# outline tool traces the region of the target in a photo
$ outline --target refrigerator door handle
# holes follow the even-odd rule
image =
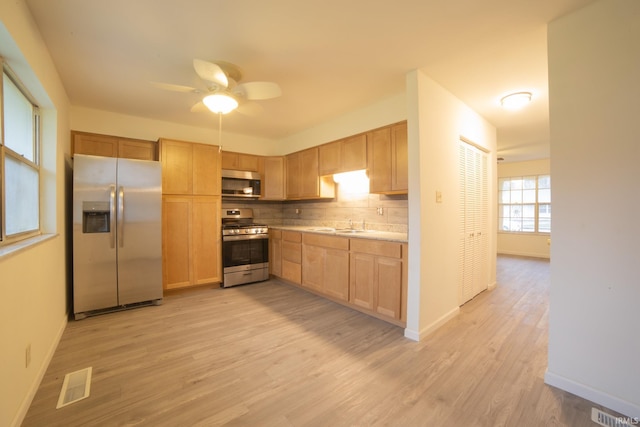
[[[110,237],[110,248],[115,248],[116,230],[116,215],[115,197],[116,197],[115,193],[116,189],[115,185],[110,185],[110,194],[109,205],[110,213],[109,211],[110,217],[109,223]]]
[[[124,237],[123,239],[124,233],[124,190],[123,186],[119,186],[118,203],[118,216],[117,214],[118,220],[117,228],[118,234],[118,241],[119,247],[124,247]]]

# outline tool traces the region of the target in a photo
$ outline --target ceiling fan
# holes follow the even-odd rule
[[[190,111],[209,111],[220,114],[225,114],[236,109],[240,112],[251,114],[260,108],[244,102],[246,101],[261,100],[280,97],[282,93],[278,83],[258,81],[242,83],[238,83],[242,77],[241,71],[233,64],[221,61],[212,62],[194,58],[193,65],[197,74],[206,84],[206,91],[187,86],[162,83],[152,83],[157,87],[168,90],[183,92],[204,93],[203,99],[192,107]],[[238,108],[242,102],[244,104]]]

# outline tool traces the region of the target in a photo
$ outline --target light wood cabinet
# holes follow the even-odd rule
[[[222,151],[221,161],[222,165],[222,169],[238,170],[245,171],[250,171],[259,172],[259,162],[260,156],[242,153]]]
[[[173,289],[201,284],[221,282],[220,240],[220,213],[221,209],[220,198],[215,196],[185,196],[163,195],[163,279],[164,289]]]
[[[407,126],[406,122],[396,124],[371,131],[367,134],[368,154],[368,170],[370,182],[370,193],[393,194],[404,194],[408,192],[408,175]]]
[[[278,277],[282,277],[282,231],[278,230],[269,230],[269,266],[270,274]]]
[[[163,249],[163,285],[166,290],[197,285],[220,282],[222,278],[221,255],[221,185],[220,154],[217,146],[164,139],[161,139],[161,150],[163,193]]]
[[[263,165],[262,194],[260,198],[262,200],[285,200],[285,157],[279,156],[263,157]]]
[[[319,293],[344,301],[348,301],[349,297],[349,238],[321,235],[310,233],[304,233],[302,248],[302,285]]]
[[[326,175],[357,170],[367,169],[367,134],[359,134],[337,141],[319,146],[319,175]]]
[[[301,247],[302,235],[300,232],[282,231],[282,275],[281,277],[295,284],[301,284],[302,272],[301,268],[302,258],[302,251]]]
[[[163,139],[161,139],[161,159],[163,170],[162,174],[163,182],[163,194],[200,195],[221,195],[220,155],[218,146]]]
[[[158,146],[157,142],[90,133],[75,131],[71,131],[72,151],[73,154],[83,154],[107,157],[114,157],[154,161],[158,161]]]
[[[402,326],[406,325],[407,295],[408,282],[407,277],[408,268],[407,263],[408,245],[404,243],[324,234],[272,229],[270,233],[270,273],[302,287],[312,292],[391,323]]]
[[[287,155],[286,158],[286,179],[287,199],[310,199],[331,198],[335,198],[335,185],[331,177],[320,177],[318,167],[318,147],[308,149]]]
[[[162,224],[163,286],[165,290],[188,286],[192,284],[192,272],[190,267],[192,240],[192,204],[191,197],[171,196],[163,196],[162,211]]]
[[[361,239],[352,239],[350,250],[350,283],[349,297],[352,304],[387,318],[400,321],[404,321],[406,308],[402,300],[406,298],[405,294],[406,268],[404,267],[403,248],[406,253],[406,245],[390,242]]]

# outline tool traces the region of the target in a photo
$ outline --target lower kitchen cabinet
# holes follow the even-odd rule
[[[220,256],[220,222],[221,202],[219,196],[179,196],[163,195],[163,249],[163,288],[167,290],[203,284],[220,282],[222,280]]]
[[[312,290],[330,297],[345,301],[349,300],[349,238],[328,236],[309,233],[304,233],[303,237],[302,252],[302,285]]]
[[[282,231],[282,266],[281,264],[282,273],[281,277],[295,284],[301,284],[302,280],[302,251],[301,247],[302,237],[302,233],[290,231]]]
[[[282,277],[282,231],[278,230],[269,230],[269,269],[270,274],[278,277]]]
[[[286,230],[270,229],[270,273],[275,276],[339,303],[400,326],[404,326],[406,322],[407,266],[408,244],[391,241],[348,237]]]
[[[406,246],[400,243],[360,239],[351,239],[349,294],[349,301],[354,305],[373,312],[381,316],[396,320],[404,320],[405,314],[405,305],[404,300],[406,292],[406,269],[403,254],[406,250]]]

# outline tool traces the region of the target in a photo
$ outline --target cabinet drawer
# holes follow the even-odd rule
[[[308,233],[303,234],[303,243],[306,245],[318,246],[328,248],[343,250],[349,250],[349,238],[338,237]]]
[[[302,236],[300,232],[286,231],[282,231],[282,240],[290,242],[301,243],[302,239]]]
[[[402,244],[393,242],[371,240],[367,239],[350,239],[350,247],[351,251],[361,253],[392,258],[402,258]]]
[[[282,231],[280,230],[269,229],[269,237],[272,239],[281,239],[282,237]]]

